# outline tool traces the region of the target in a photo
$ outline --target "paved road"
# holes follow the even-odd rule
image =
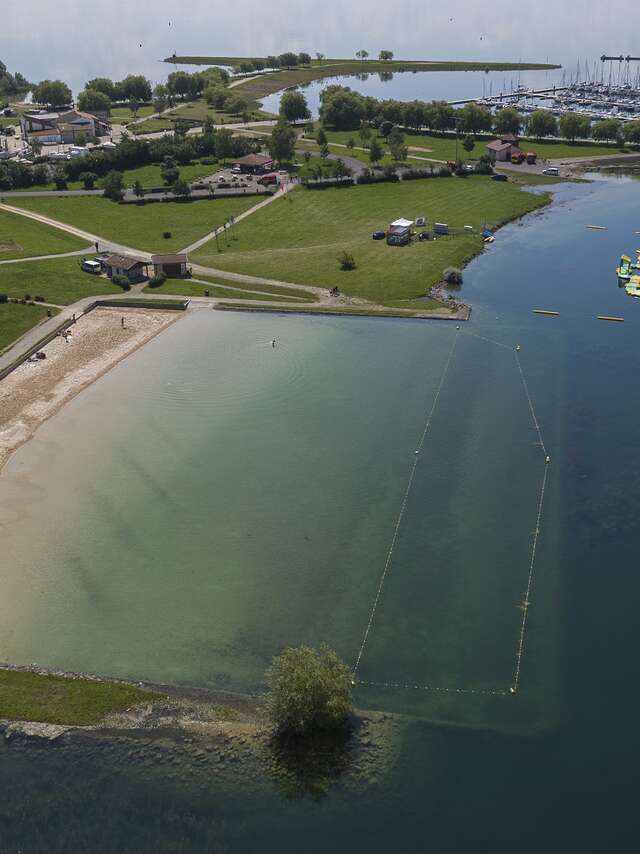
[[[95,243],[86,248],[79,250],[62,253],[36,256],[32,256],[24,258],[20,258],[5,260],[0,260],[0,265],[14,264],[35,261],[55,259],[93,254],[95,254]]]

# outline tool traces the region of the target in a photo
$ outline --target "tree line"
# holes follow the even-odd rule
[[[640,143],[640,121],[634,121],[623,124],[615,119],[605,119],[592,125],[590,118],[584,114],[571,112],[563,114],[559,120],[549,111],[542,109],[536,110],[526,116],[521,115],[514,107],[506,106],[494,113],[487,107],[470,102],[458,109],[440,100],[402,102],[391,99],[381,100],[355,92],[348,87],[333,85],[326,88],[321,95],[320,119],[324,125],[339,130],[356,130],[366,123],[373,127],[379,127],[385,122],[415,130],[425,129],[444,134],[452,131],[475,135],[482,133],[500,135],[525,133],[534,138],[562,137],[572,143],[577,139]]]

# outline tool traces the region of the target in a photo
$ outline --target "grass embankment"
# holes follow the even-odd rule
[[[227,221],[231,215],[236,216],[257,203],[254,197],[248,197],[209,199],[190,202],[167,202],[142,205],[121,205],[98,196],[72,197],[51,196],[47,197],[21,197],[12,199],[12,203],[23,208],[45,214],[61,222],[79,227],[106,239],[141,250],[160,253],[180,250]],[[171,238],[163,238],[163,232],[171,232]]]
[[[455,134],[441,134],[426,132],[404,131],[405,143],[409,148],[409,154],[430,159],[444,161],[456,160],[456,154],[463,160],[476,160],[486,152],[486,144],[495,139],[494,135],[480,135],[476,138],[474,147],[470,152],[466,152],[459,138],[457,148]],[[539,158],[545,160],[577,157],[610,155],[621,151],[618,145],[585,142],[572,144],[555,140],[535,140],[524,137],[520,142],[521,150],[535,152]],[[325,129],[329,144],[346,144],[350,138],[359,148],[364,145],[357,130],[351,131],[340,131]],[[378,134],[377,139],[387,153],[388,149],[385,138]],[[355,151],[351,156],[359,156]]]
[[[86,242],[76,237],[52,227],[4,210],[0,210],[0,261],[80,250],[86,246]],[[4,282],[4,270],[12,265],[0,268],[0,283]],[[0,292],[4,292],[2,288],[0,284]]]
[[[243,116],[211,108],[203,98],[179,105],[155,118],[150,118],[130,126],[129,130],[139,134],[151,133],[170,129],[174,127],[176,121],[181,120],[186,121],[195,126],[202,125],[205,119],[209,118],[217,125],[235,124],[243,122]],[[273,114],[262,111],[254,99],[248,97],[248,113],[251,121],[272,118]],[[243,91],[241,96],[246,97],[246,93]]]
[[[209,296],[230,299],[278,300],[282,301],[291,300],[298,302],[317,302],[317,297],[315,293],[291,288],[279,287],[263,284],[242,283],[234,280],[226,281],[198,274],[192,279],[169,279],[159,287],[152,287],[148,285],[143,289],[145,293],[176,295],[187,296],[206,296],[205,291],[209,291]]]
[[[150,164],[132,169],[123,170],[124,187],[132,187],[138,179],[144,188],[157,187],[166,187],[162,178],[160,164]],[[205,177],[222,168],[223,164],[204,164],[196,162],[179,166],[180,177],[190,183],[199,178]],[[56,190],[55,184],[51,182],[45,185],[35,185],[27,189],[34,191],[46,190],[51,191]],[[67,185],[68,190],[84,189],[83,181],[69,181]],[[100,180],[96,184],[96,189],[100,188]]]
[[[0,353],[4,351],[9,345],[47,317],[47,308],[41,305],[24,305],[12,303],[0,304]],[[52,313],[57,313],[57,309],[51,309]]]
[[[0,718],[11,720],[36,721],[46,723],[87,726],[99,723],[107,714],[122,711],[138,703],[160,699],[162,695],[127,685],[37,674],[29,672],[0,670]]]
[[[79,257],[34,261],[6,265],[0,268],[0,291],[12,297],[21,298],[28,294],[32,297],[41,295],[46,302],[62,305],[71,304],[84,297],[102,294],[123,294],[122,288],[115,285],[107,278],[86,273],[81,270]]]
[[[229,271],[324,287],[338,286],[341,292],[388,306],[422,296],[433,285],[441,280],[443,271],[448,266],[462,266],[482,249],[483,243],[478,233],[414,243],[406,247],[390,247],[383,241],[372,241],[372,231],[385,228],[396,218],[426,216],[429,223],[440,221],[453,226],[474,225],[478,230],[486,225],[495,227],[546,204],[550,197],[526,193],[514,186],[491,181],[486,176],[434,179],[315,191],[299,188],[234,227],[236,240],[219,251],[211,241],[195,253],[192,261]],[[341,271],[337,258],[344,249],[353,253],[357,266],[354,271]]]

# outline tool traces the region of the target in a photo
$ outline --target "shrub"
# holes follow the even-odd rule
[[[353,254],[345,250],[340,254],[338,260],[340,265],[340,269],[344,271],[350,271],[356,269],[356,263]]]
[[[215,165],[217,162],[215,158],[216,157],[202,157],[200,161],[202,165]]]
[[[29,295],[28,293],[24,295],[24,300],[27,301],[31,301],[32,298],[30,294]]]
[[[430,178],[434,177],[435,173],[432,167],[427,169],[420,169],[414,168],[406,170],[403,174],[403,180],[414,180]]]
[[[457,268],[450,267],[444,270],[443,278],[446,284],[451,285],[457,286],[462,285],[463,281],[463,274],[461,270]]]
[[[126,276],[115,274],[117,275],[113,275],[111,281],[115,284],[119,286],[124,290],[130,290],[131,286],[129,280]]]
[[[160,274],[155,275],[149,279],[148,285],[153,288],[159,287],[164,284],[167,278],[166,274],[162,273],[158,273]]]
[[[9,299],[7,295],[5,294],[0,294],[0,304],[3,304],[8,303]]]
[[[170,231],[164,231],[162,236],[163,236],[164,239],[170,239],[172,236],[172,232]]]
[[[352,673],[334,652],[325,647],[318,651],[306,646],[295,648],[287,648],[279,656],[275,657],[267,674],[269,689],[267,697],[267,709],[272,723],[280,735],[302,736],[317,730],[335,729],[344,726],[352,710]]]

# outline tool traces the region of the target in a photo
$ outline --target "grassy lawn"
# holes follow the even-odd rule
[[[348,149],[344,145],[328,143],[328,149],[331,154],[341,158],[350,157],[360,161],[368,167],[372,166],[368,151],[363,149],[359,140],[355,149]],[[423,160],[408,156],[406,161],[395,161],[390,155],[386,146],[383,146],[385,153],[382,159],[376,163],[376,167],[382,168],[388,165],[392,165],[396,167],[405,166],[414,166],[417,168],[427,165]],[[300,147],[314,152],[319,151],[319,147],[314,140],[300,139]]]
[[[125,710],[134,704],[159,699],[162,695],[126,685],[41,675],[32,673],[0,670],[0,718],[86,726],[98,723],[109,713]]]
[[[150,164],[148,165],[122,171],[123,173],[125,187],[131,187],[139,179],[143,187],[161,187],[165,186],[161,176],[161,164]],[[222,166],[214,163],[207,165],[197,161],[179,167],[180,177],[189,182],[212,174]],[[56,190],[55,184],[51,182],[45,185],[34,185],[28,189],[35,191],[48,190]],[[84,189],[83,181],[77,181],[68,181],[67,190]],[[96,185],[96,189],[100,188],[99,180]]]
[[[307,293],[297,289],[267,285],[254,284],[231,281],[224,281],[205,275],[198,274],[194,279],[168,279],[161,287],[154,287],[146,286],[143,292],[175,295],[192,296],[205,296],[205,290],[209,290],[211,296],[223,297],[237,299],[269,299],[282,300],[293,299],[297,301],[312,302],[318,301],[316,295],[311,292]],[[259,294],[250,293],[258,290]]]
[[[573,145],[559,141],[540,141],[523,138],[520,145],[523,150],[536,152],[540,158],[549,159],[616,154],[620,149],[613,145],[606,145],[594,143],[577,143]],[[412,152],[417,155],[445,161],[456,159],[456,140],[453,134],[442,135],[434,133],[406,131],[405,136],[405,143],[412,148],[422,149]],[[476,159],[485,153],[485,145],[496,137],[490,136],[478,136],[473,150],[467,153],[462,146],[462,139],[458,143],[458,156],[463,159]],[[351,138],[357,146],[363,146],[358,131],[343,131],[325,130],[330,143],[345,143]],[[383,137],[378,136],[378,140],[386,150],[386,144]]]
[[[485,176],[465,178],[432,179],[318,191],[298,189],[238,225],[235,230],[237,239],[219,253],[211,242],[196,252],[193,260],[203,264],[209,263],[221,269],[325,287],[338,286],[342,292],[386,304],[423,295],[429,287],[440,280],[446,266],[461,266],[482,249],[482,239],[476,234],[413,243],[406,247],[388,247],[384,241],[372,241],[371,232],[385,228],[397,217],[427,216],[428,222],[439,221],[454,226],[497,226],[545,204],[549,196],[533,196],[508,183],[493,182]],[[358,268],[351,271],[340,271],[338,257],[342,249],[353,253]]]
[[[185,120],[196,125],[201,125],[206,118],[211,118],[216,125],[242,123],[242,116],[211,108],[203,98],[176,107],[164,113],[161,117],[149,119],[133,126],[130,129],[138,133],[151,133],[173,128],[175,120]],[[271,118],[272,114],[261,111],[255,102],[249,102],[249,109],[250,119],[257,120]]]
[[[0,210],[0,261],[42,255],[61,253],[78,250],[84,248],[86,243],[78,238],[57,229],[16,214]]]
[[[24,305],[12,303],[0,304],[0,353],[30,329],[47,317],[47,308],[41,305]]]
[[[136,117],[130,107],[115,107],[111,109],[111,119],[113,123],[121,123],[124,121],[130,122],[137,118],[141,119],[153,114],[156,111],[152,104],[148,104],[139,107],[137,111],[137,116]]]
[[[7,265],[1,268],[1,278],[0,291],[11,297],[21,298],[28,294],[33,297],[37,295],[44,297],[45,301],[61,305],[71,304],[84,297],[101,294],[122,294],[122,289],[105,277],[100,277],[83,272],[79,267],[80,257],[35,261]]]
[[[142,250],[153,252],[169,252],[178,251],[229,219],[231,215],[236,216],[256,203],[256,197],[208,199],[191,202],[173,202],[142,205],[121,205],[98,196],[68,197],[47,197],[19,198],[14,200],[18,206],[46,214],[60,221],[85,229],[103,238]],[[170,231],[173,237],[166,239],[162,236],[165,231]]]

